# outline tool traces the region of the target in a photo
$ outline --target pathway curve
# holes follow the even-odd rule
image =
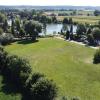
[[[71,40],[70,42],[75,43],[77,44],[86,46],[86,44],[84,44],[84,43]],[[63,40],[65,40],[64,38],[63,38],[59,36],[58,37],[56,36],[55,38]],[[94,49],[99,49],[99,47],[87,46]],[[70,41],[68,40],[66,40],[66,41]]]

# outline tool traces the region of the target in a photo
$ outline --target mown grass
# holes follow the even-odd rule
[[[81,46],[77,44],[72,43],[57,39],[51,38],[46,38],[42,39],[39,39],[39,41],[34,43],[30,42],[26,42],[24,41],[20,42],[16,42],[10,45],[6,46],[5,45],[6,52],[7,50],[10,54],[14,54],[28,59],[33,68],[33,71],[43,73],[47,76],[47,78],[54,80],[54,81],[57,85],[59,88],[59,92],[58,98],[62,96],[68,96],[69,98],[75,96],[79,97],[82,100],[99,100],[100,98],[100,65],[94,65],[92,62],[93,56],[96,50],[92,49],[88,47]],[[1,90],[0,95],[0,97],[4,95],[4,97],[8,97],[4,94],[1,93],[3,93]],[[9,98],[6,100],[15,100],[13,99],[9,99]],[[20,99],[15,99],[18,100]],[[4,100],[3,98],[2,100]]]

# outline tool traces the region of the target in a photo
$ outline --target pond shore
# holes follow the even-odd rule
[[[97,47],[89,46],[81,42],[74,41],[72,40],[66,40],[62,37],[60,36],[55,36],[55,38],[60,39],[66,41],[67,41],[81,45],[82,45],[95,49],[99,49],[100,47]]]

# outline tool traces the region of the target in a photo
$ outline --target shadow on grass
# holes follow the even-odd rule
[[[40,41],[38,40],[33,41],[31,40],[23,40],[16,42],[19,44],[25,44],[23,45],[34,43]]]

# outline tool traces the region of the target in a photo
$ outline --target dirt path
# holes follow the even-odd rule
[[[70,42],[75,43],[77,44],[86,46],[86,44],[84,44],[81,42],[79,42],[71,40]],[[87,46],[94,49],[99,49],[99,47]],[[54,37],[58,39],[65,40],[64,38],[60,37]],[[70,41],[68,40],[67,40],[65,41]]]

